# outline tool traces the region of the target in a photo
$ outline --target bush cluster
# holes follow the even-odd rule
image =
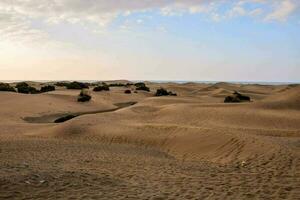
[[[141,90],[145,91],[150,92],[150,88],[145,85],[145,83],[141,82],[133,84],[136,86],[136,90]]]
[[[69,89],[79,89],[77,90],[81,89],[79,90],[83,89],[87,89],[89,88],[89,84],[88,83],[84,83],[75,81],[74,82],[68,83],[66,84],[66,88]]]
[[[17,91],[13,88],[13,87],[6,83],[0,83],[0,91],[15,92]]]
[[[35,88],[30,86],[25,82],[19,82],[21,83],[17,83],[16,87],[18,91],[18,93],[29,94],[37,94],[41,92]]]
[[[27,87],[19,87],[18,89],[18,93],[29,94],[38,94],[39,92],[36,88],[29,86]]]
[[[68,87],[66,86],[70,83],[66,82],[57,82],[53,85],[60,87]]]
[[[225,97],[224,102],[225,103],[236,103],[243,102],[247,101],[246,102],[251,100],[250,97],[246,96],[241,94],[236,91],[233,94],[233,95]]]
[[[108,85],[110,86],[108,87],[124,87],[125,85],[126,84],[118,83],[113,83]]]
[[[141,82],[137,82],[139,83],[135,83],[134,86],[139,87],[145,87],[146,86],[145,83]]]
[[[167,89],[161,88],[159,90],[158,88],[155,94],[155,96],[177,96],[177,94],[170,91],[165,90]]]
[[[16,84],[16,88],[25,87],[29,87],[29,84],[25,82],[20,82]]]
[[[77,102],[85,102],[90,101],[92,97],[90,96],[92,95],[90,95],[88,90],[84,90],[82,89],[79,95],[77,100],[79,101]]]
[[[97,92],[104,91],[109,91],[110,90],[109,86],[105,84],[105,85],[98,86],[93,89],[93,91]]]
[[[40,92],[42,93],[46,92],[55,91],[55,86],[51,85],[47,85],[42,87],[41,88]]]

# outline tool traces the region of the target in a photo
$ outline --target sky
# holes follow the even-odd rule
[[[300,0],[295,0],[0,0],[0,80],[114,80],[118,79],[137,80],[174,80],[197,81],[242,81],[285,82],[300,82]]]

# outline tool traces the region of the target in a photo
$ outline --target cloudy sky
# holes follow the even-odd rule
[[[98,80],[119,79],[142,80],[193,80],[228,81],[300,81],[300,0],[294,0],[0,0],[0,80]]]

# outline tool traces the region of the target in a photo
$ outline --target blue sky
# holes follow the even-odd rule
[[[115,0],[111,1],[97,0],[89,1],[71,0],[31,0],[27,1],[15,0],[5,0],[0,2],[0,79],[19,79],[44,80],[57,79],[106,80],[111,79],[152,80],[257,81],[271,81],[300,82],[300,32],[299,1],[293,0],[235,0],[231,1],[217,0],[213,1],[197,0],[163,0],[159,1],[135,0]]]

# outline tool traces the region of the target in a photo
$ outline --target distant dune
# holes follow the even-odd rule
[[[23,94],[8,92],[0,92],[0,161],[0,198],[17,199],[27,198],[42,199],[48,198],[103,199],[274,199],[300,199],[300,85],[270,85],[218,83],[214,84],[187,83],[183,84],[146,82],[151,92],[141,91],[135,92],[135,86],[119,87],[111,87],[110,91],[94,92],[90,86],[92,101],[78,104],[77,99],[80,90],[68,90],[63,87],[56,87],[56,91],[39,94]],[[224,104],[224,98],[236,91],[251,97],[251,102]],[[179,95],[177,96],[154,97],[155,90],[162,87]],[[81,112],[81,115],[63,123],[57,124],[53,123],[57,117]],[[106,81],[106,83],[131,83],[123,79],[122,81]],[[29,82],[33,86],[39,88],[41,83]],[[131,94],[124,94],[125,89],[133,90]],[[137,102],[134,106],[131,102]],[[108,112],[100,111],[113,110]]]

